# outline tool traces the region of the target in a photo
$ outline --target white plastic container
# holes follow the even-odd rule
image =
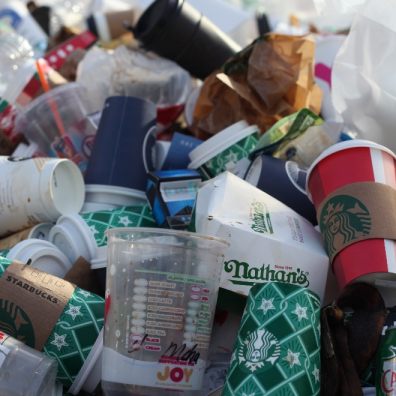
[[[15,260],[26,263],[31,259],[30,266],[31,266],[45,272],[58,277],[63,278],[72,267],[72,263],[65,254],[60,251],[57,247],[50,242],[38,239],[28,239],[18,243],[8,252],[7,257],[8,259]]]
[[[104,210],[111,210],[123,206],[130,206],[148,203],[145,192],[128,188],[116,186],[89,184],[85,186],[85,192],[86,192],[84,205],[81,211],[82,213],[99,211]]]
[[[1,181],[0,198],[0,235],[7,235],[42,222],[54,222],[62,215],[70,215],[79,212],[84,201],[84,183],[82,175],[77,166],[69,160],[61,159],[36,158],[16,161],[4,156],[0,156],[0,177]]]

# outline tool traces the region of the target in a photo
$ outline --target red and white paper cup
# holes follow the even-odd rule
[[[308,195],[317,210],[328,196],[340,188],[357,182],[372,182],[381,183],[396,189],[396,155],[390,150],[385,147],[370,141],[362,140],[355,140],[339,143],[327,149],[317,158],[308,171],[306,188]],[[351,282],[357,279],[375,283],[380,280],[387,280],[396,281],[396,241],[385,239],[366,239],[349,245],[339,252],[334,258],[332,267],[339,285],[342,288]]]

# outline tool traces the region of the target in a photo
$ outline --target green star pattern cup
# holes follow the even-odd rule
[[[242,319],[222,396],[261,396],[265,395],[278,396],[311,396],[320,394],[320,300],[315,294],[306,289],[293,285],[274,282],[252,287]]]
[[[70,387],[85,361],[95,342],[104,323],[104,299],[94,294],[76,287],[72,296],[69,300],[51,333],[43,349],[44,353],[57,361],[58,365],[58,369],[57,380],[63,383],[66,387]],[[0,278],[6,269],[12,262],[6,258],[0,257]],[[30,346],[26,338],[24,343]]]
[[[259,137],[259,133],[257,132],[246,137],[234,144],[212,158],[204,164],[200,166],[198,170],[200,171],[204,178],[209,179],[214,177],[223,172],[227,170],[229,164],[235,164],[242,159],[247,158],[254,149],[258,142]]]
[[[101,211],[81,214],[82,217],[92,231],[98,247],[107,246],[107,238],[105,234],[105,231],[112,228],[127,227],[157,227],[156,223],[152,216],[152,213],[148,205],[136,205],[138,206],[121,207],[121,208],[109,211]]]

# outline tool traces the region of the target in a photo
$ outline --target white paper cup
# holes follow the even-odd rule
[[[103,185],[87,184],[85,188],[86,195],[83,207],[81,211],[82,213],[99,211],[104,210],[111,210],[123,206],[132,206],[146,203],[147,201],[145,192],[128,188],[116,186]]]
[[[0,176],[2,187],[0,191],[0,235],[6,235],[32,226],[42,222],[55,222],[59,216],[78,213],[84,201],[84,184],[82,174],[76,165],[67,159],[56,159],[38,158],[22,160],[11,160],[1,155],[0,160]]]
[[[243,177],[250,163],[247,157],[254,148],[258,140],[259,129],[256,125],[250,126],[244,121],[239,121],[218,133],[198,146],[188,154],[191,160],[188,169],[197,169],[208,179],[216,176],[226,170],[227,170],[241,177]]]
[[[79,215],[74,215],[70,216],[63,216],[59,218],[55,226],[51,229],[49,237],[50,241],[62,251],[69,259],[73,263],[81,256],[89,262],[93,258],[96,256],[97,247],[96,242],[89,227]]]
[[[31,259],[31,266],[45,272],[58,277],[63,278],[73,265],[68,258],[54,245],[50,242],[38,239],[29,239],[20,242],[11,249],[7,255],[8,259],[21,261],[21,262],[26,263]]]

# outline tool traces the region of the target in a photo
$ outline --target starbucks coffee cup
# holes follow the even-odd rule
[[[218,133],[201,144],[188,154],[191,160],[188,169],[196,169],[202,174],[204,178],[209,179],[214,177],[226,170],[231,172],[242,178],[245,174],[247,169],[250,164],[249,155],[254,149],[258,141],[259,134],[259,130],[256,125],[250,126],[244,121],[239,121]]]
[[[364,140],[354,140],[339,143],[326,150],[315,160],[307,174],[307,191],[318,212],[318,221],[338,284],[342,288],[352,281],[357,280],[373,283],[378,287],[386,285],[396,288],[396,230],[392,230],[392,225],[396,223],[395,215],[396,177],[396,155],[389,149],[373,142]]]
[[[66,255],[60,251],[57,247],[50,242],[38,239],[28,239],[20,242],[12,248],[10,250],[7,255],[7,258],[11,260],[16,260],[26,264],[30,261],[29,265],[42,271],[58,277],[63,278],[72,266],[72,264]]]
[[[2,188],[0,192],[0,235],[8,235],[42,222],[55,222],[60,215],[68,215],[80,212],[84,199],[84,182],[81,172],[73,162],[63,159],[34,158],[17,160],[10,157],[0,156],[0,175],[2,182]]]
[[[147,201],[145,192],[124,187],[104,185],[99,185],[89,184],[85,186],[85,200],[81,213],[94,212],[102,210],[110,210],[118,208],[122,206],[130,206],[142,204],[145,204]]]
[[[102,329],[86,360],[83,365],[68,392],[74,395],[78,395],[81,390],[83,390],[89,393],[93,393],[101,380],[102,363],[103,341],[103,329]]]
[[[146,205],[134,205],[136,206],[121,207],[117,209],[107,211],[107,210],[89,213],[85,213],[81,215],[63,216],[59,218],[55,226],[51,229],[50,236],[50,241],[60,249],[69,259],[73,263],[81,256],[90,262],[95,259],[105,262],[106,258],[107,238],[104,231],[112,228],[125,227],[156,227],[156,223],[152,217],[150,208]]]
[[[94,369],[98,363],[101,340],[100,333],[104,323],[104,299],[92,293],[74,286],[70,283],[34,268],[20,264],[4,258],[0,258],[0,301],[6,300],[8,304],[0,304],[0,330],[4,332],[6,328],[11,336],[21,339],[25,344],[42,352],[57,361],[58,365],[57,380],[63,384],[65,389],[69,389],[75,382],[95,388],[99,383],[99,378]]]
[[[54,224],[51,223],[42,223],[35,226],[21,231],[11,235],[8,237],[0,239],[0,250],[10,249],[18,243],[24,240],[33,238],[38,239],[44,240],[48,240],[50,230]]]

